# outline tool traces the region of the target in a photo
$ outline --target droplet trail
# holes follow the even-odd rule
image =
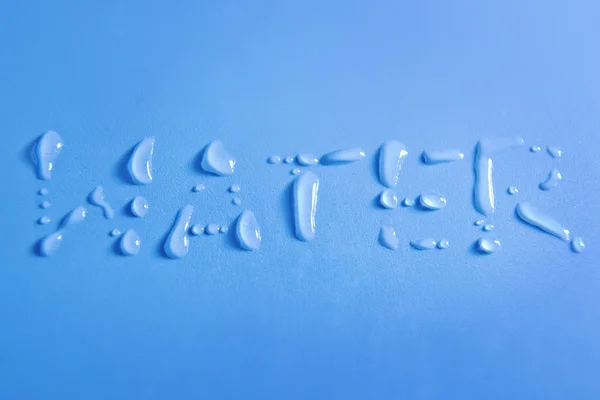
[[[465,155],[459,150],[453,149],[446,149],[448,150],[436,151],[426,151],[422,153],[422,158],[424,163],[428,165],[434,165],[442,163],[448,163],[463,160]]]
[[[417,250],[422,250],[420,251],[434,249],[436,246],[436,241],[431,238],[424,238],[426,239],[421,239],[413,241],[410,242],[411,247],[412,247]]]
[[[357,147],[351,148],[338,150],[327,153],[321,157],[319,162],[324,165],[340,165],[347,164],[363,160],[365,157],[365,152],[362,148]]]
[[[566,229],[556,220],[549,215],[540,210],[532,204],[528,202],[522,202],[516,205],[516,212],[519,218],[524,222],[564,241],[568,241],[570,238],[570,232]]]

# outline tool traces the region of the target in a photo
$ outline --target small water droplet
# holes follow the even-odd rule
[[[234,174],[235,168],[236,160],[225,148],[221,141],[217,140],[213,140],[206,148],[202,159],[201,166],[204,171],[220,176],[229,175]]]
[[[206,226],[205,230],[205,234],[210,235],[214,235],[218,233],[219,231],[219,226],[216,224],[210,224]]]
[[[508,194],[513,195],[517,194],[518,192],[518,188],[514,186],[510,186],[507,190]]]
[[[398,141],[392,140],[381,145],[379,153],[379,179],[381,184],[389,188],[395,188],[398,182],[403,163],[408,154],[408,153],[404,144]]]
[[[115,229],[112,229],[109,233],[110,236],[115,237],[121,235],[121,231],[117,228],[113,228]]]
[[[129,229],[121,236],[120,241],[120,249],[123,255],[130,256],[136,255],[139,253],[141,246],[141,241],[140,237],[134,229]]]
[[[290,173],[293,175],[299,175],[301,172],[301,170],[297,168],[293,169]]]
[[[47,200],[46,200],[42,202],[39,207],[42,209],[46,209],[50,207],[51,206],[51,202]]]
[[[357,148],[353,148],[338,150],[327,153],[320,158],[320,163],[324,165],[341,165],[355,162],[363,160],[365,157],[365,151],[361,148],[355,147]]]
[[[545,181],[539,184],[539,188],[542,190],[547,191],[553,188],[557,187],[562,179],[562,175],[558,169],[556,168],[552,168],[547,177]]]
[[[155,137],[147,137],[140,141],[135,147],[128,163],[128,170],[133,183],[139,185],[151,184],[152,180],[152,162],[155,144]]]
[[[585,244],[582,238],[580,237],[575,237],[571,242],[571,248],[573,252],[578,253],[582,253],[585,249]]]
[[[555,146],[548,146],[547,149],[547,153],[553,158],[560,158],[562,155],[562,150],[559,148]]]
[[[393,251],[397,250],[399,246],[399,240],[397,237],[395,228],[390,226],[381,226],[379,234],[379,241],[381,245]]]
[[[295,159],[295,157],[293,156],[288,156],[282,161],[286,164],[290,164],[294,163]]]
[[[165,254],[170,258],[182,258],[187,255],[189,248],[189,239],[187,233],[194,207],[188,204],[180,209],[173,225],[164,245]]]
[[[275,156],[270,156],[267,160],[268,163],[271,164],[278,164],[282,161],[280,156],[274,155]]]
[[[114,211],[110,205],[105,199],[105,194],[102,186],[98,185],[88,196],[88,202],[93,205],[100,207],[103,211],[105,219],[112,219],[114,216]]]
[[[425,193],[426,194],[421,194],[419,198],[419,202],[420,206],[426,209],[431,210],[438,210],[442,209],[446,207],[447,202],[445,198],[439,195],[435,194]]]
[[[229,229],[230,228],[226,225],[222,225],[219,230],[220,233],[227,233]]]
[[[381,192],[379,200],[382,207],[390,209],[394,209],[397,208],[399,201],[397,195],[395,191],[391,189],[386,189]]]
[[[192,190],[194,192],[200,192],[205,190],[206,188],[207,187],[203,184],[198,184],[194,186]]]
[[[403,206],[406,207],[410,207],[414,206],[415,202],[412,198],[405,198],[403,201]]]
[[[236,197],[232,199],[232,204],[237,206],[241,205],[242,202],[240,198]]]
[[[436,241],[431,238],[424,238],[426,239],[422,239],[410,242],[411,247],[412,247],[417,250],[427,250],[434,249],[436,246]]]
[[[54,164],[60,153],[63,147],[63,141],[59,134],[54,131],[48,131],[41,135],[37,141],[34,149],[33,160],[37,167],[38,173],[38,178],[44,180],[50,180]]]
[[[196,236],[200,235],[204,233],[204,226],[203,226],[199,224],[194,224],[190,229],[190,233],[195,236]]]
[[[297,238],[302,241],[311,241],[315,238],[317,202],[318,198],[319,180],[317,176],[312,171],[306,171],[305,173],[297,177],[293,186],[293,207],[294,211],[295,233]]]
[[[48,194],[48,190],[45,188],[41,188],[38,192],[39,195],[44,196]]]
[[[494,229],[494,225],[490,224],[485,224],[487,225],[484,225],[482,229],[487,232],[492,231]]]
[[[260,227],[253,212],[248,210],[243,211],[237,219],[236,228],[236,235],[241,248],[250,251],[258,250],[260,247],[262,238],[261,237]]]
[[[499,240],[497,240],[489,238],[482,238],[484,237],[477,239],[477,249],[480,253],[489,254],[495,253],[501,246],[501,244]]]
[[[315,155],[311,154],[297,154],[296,159],[300,165],[307,166],[315,165],[319,162],[318,158]]]
[[[464,154],[460,150],[452,149],[447,149],[447,150],[428,152],[426,151],[422,153],[422,158],[424,163],[430,165],[459,161],[464,159]]]
[[[570,232],[562,227],[561,224],[549,215],[536,208],[534,205],[528,202],[523,202],[516,205],[516,212],[520,219],[526,223],[542,230],[564,241],[568,241],[570,238]]]
[[[38,221],[39,224],[41,225],[45,225],[51,222],[51,221],[50,217],[46,216],[42,216]]]
[[[474,222],[475,227],[476,226],[480,226],[484,224],[485,222],[485,221],[481,219]]]
[[[241,189],[240,185],[238,184],[234,184],[229,187],[229,192],[234,193],[238,193]]]
[[[541,147],[536,145],[530,147],[530,152],[535,153],[540,151],[541,149]]]
[[[149,205],[146,199],[142,196],[136,196],[132,201],[130,207],[132,214],[137,217],[142,218],[146,215],[149,209]]]
[[[442,240],[438,241],[437,246],[438,249],[447,249],[450,247],[450,243],[449,241],[445,239],[440,239]]]

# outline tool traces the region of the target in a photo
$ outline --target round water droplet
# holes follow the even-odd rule
[[[438,240],[437,247],[439,249],[448,249],[450,246],[449,240],[443,239],[439,241]]]
[[[402,203],[404,207],[410,207],[414,206],[415,202],[412,198],[405,198]]]
[[[44,201],[40,204],[40,208],[45,209],[49,208],[51,206],[51,202],[46,200]]]
[[[431,210],[439,210],[445,208],[447,202],[445,198],[439,195],[435,194],[421,194],[419,198],[419,202],[420,206],[426,209]]]
[[[216,224],[210,224],[206,226],[205,230],[205,234],[210,235],[214,235],[218,233],[219,231],[219,226]]]
[[[137,217],[142,218],[147,214],[149,207],[147,200],[143,197],[141,196],[136,196],[132,201],[130,206],[132,214]]]
[[[510,186],[507,190],[508,194],[513,195],[517,194],[518,192],[518,188],[514,186]]]
[[[111,235],[109,236],[115,237],[120,235],[121,233],[121,231],[117,228],[115,228],[111,230],[109,234]]]
[[[194,186],[192,190],[194,191],[192,192],[200,192],[205,190],[206,188],[207,187],[203,184],[198,184]]]
[[[315,165],[319,162],[318,158],[315,155],[311,154],[300,154],[296,156],[296,159],[300,165],[307,166]]]
[[[492,239],[488,238],[480,238],[477,242],[477,250],[482,253],[486,254],[490,254],[495,252],[500,249],[501,244],[499,240]]]
[[[427,250],[434,249],[436,246],[436,241],[430,238],[425,238],[427,239],[422,239],[410,242],[411,247],[412,247],[417,250]]]
[[[585,249],[585,244],[582,238],[580,237],[575,237],[571,242],[571,248],[573,252],[578,253],[582,253]]]
[[[242,203],[241,199],[240,199],[237,197],[236,197],[232,199],[232,204],[238,206]]]
[[[286,164],[290,164],[294,162],[295,158],[294,156],[288,156],[282,161]]]
[[[223,144],[218,140],[213,140],[206,148],[203,155],[201,166],[204,171],[220,176],[233,174],[235,170],[236,159],[225,149]]]
[[[219,230],[220,233],[227,233],[229,229],[227,225],[222,225]]]
[[[38,221],[38,222],[40,225],[44,225],[50,223],[51,221],[50,217],[46,216],[42,216]]]
[[[267,160],[268,163],[271,164],[278,164],[282,161],[280,156],[274,155],[275,156],[270,156]]]
[[[485,224],[487,225],[484,225],[482,229],[484,229],[482,230],[488,232],[494,229],[494,225],[490,224]]]
[[[394,209],[397,208],[399,202],[395,191],[391,189],[386,189],[381,192],[379,200],[382,207],[390,209]]]
[[[532,153],[539,152],[541,150],[540,146],[535,145],[530,148],[530,152],[534,152]]]
[[[198,224],[195,224],[191,227],[190,232],[191,234],[196,236],[200,235],[204,233],[204,228],[202,225]]]
[[[139,253],[141,245],[141,241],[139,236],[135,230],[129,229],[121,236],[120,241],[120,249],[123,255],[131,256],[136,255]]]
[[[297,168],[293,169],[290,173],[293,175],[299,175],[301,172],[301,170]]]
[[[45,188],[41,188],[38,192],[38,194],[44,196],[48,194],[48,190]]]
[[[258,250],[260,247],[262,238],[261,237],[260,227],[254,214],[252,211],[247,210],[242,212],[238,218],[236,224],[236,234],[240,247],[245,250],[251,251]]]
[[[229,192],[234,193],[238,193],[241,189],[240,185],[238,184],[234,184],[230,186],[229,191]]]
[[[474,222],[475,227],[476,226],[480,226],[486,223],[485,222],[484,220],[478,220]]]
[[[395,228],[388,226],[381,226],[379,236],[379,241],[382,246],[387,248],[393,251],[397,250],[399,246],[399,240],[397,237]]]

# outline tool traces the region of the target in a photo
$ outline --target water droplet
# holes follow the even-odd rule
[[[295,157],[293,156],[288,156],[282,161],[286,164],[291,164],[295,161]]]
[[[297,168],[296,168],[292,170],[291,173],[293,175],[299,175],[301,172],[301,170]]]
[[[141,245],[141,241],[140,237],[134,229],[129,229],[121,236],[120,241],[120,249],[123,255],[130,256],[136,255],[139,253]]]
[[[397,250],[399,246],[399,240],[396,235],[396,229],[390,226],[381,226],[379,234],[379,241],[381,245],[393,251]]]
[[[442,209],[446,207],[447,202],[445,198],[439,195],[435,194],[421,194],[419,198],[419,202],[420,206],[426,209],[431,210],[437,210]]]
[[[474,222],[475,227],[476,226],[480,226],[484,224],[486,222],[483,220],[478,220]]]
[[[477,249],[480,253],[489,254],[495,253],[500,248],[501,244],[499,240],[492,239],[488,238],[482,238],[484,237],[477,239]]]
[[[281,163],[281,157],[276,155],[272,156],[270,156],[267,160],[268,163],[271,164],[277,164]]]
[[[121,235],[121,231],[117,228],[115,228],[111,230],[109,234],[110,236],[115,237]]]
[[[41,188],[38,192],[38,194],[44,196],[48,194],[48,190],[45,188]]]
[[[582,238],[580,237],[575,237],[571,242],[571,248],[573,252],[578,253],[582,253],[585,249],[585,244]]]
[[[128,170],[133,183],[138,185],[149,184],[152,182],[152,162],[155,144],[155,137],[147,137],[140,141],[135,147],[130,158],[128,165]]]
[[[547,191],[553,188],[557,187],[562,179],[562,175],[558,169],[556,168],[552,168],[554,169],[551,169],[545,181],[539,184],[539,188],[542,190]]]
[[[229,187],[229,192],[234,193],[238,193],[241,189],[240,185],[238,184],[234,184]]]
[[[464,159],[464,154],[460,150],[452,149],[447,149],[447,150],[428,152],[427,151],[423,152],[422,157],[425,164],[432,165],[443,163],[447,163],[452,162],[459,161]]]
[[[192,190],[194,191],[192,192],[200,192],[205,190],[206,188],[207,187],[203,184],[198,184],[194,186]]]
[[[394,188],[397,184],[404,160],[408,154],[405,145],[398,141],[393,140],[381,144],[379,156],[379,177],[381,184],[389,188]]]
[[[365,157],[365,151],[361,148],[356,147],[356,148],[343,149],[334,151],[327,153],[320,158],[320,163],[324,165],[341,165],[355,162],[363,160]]]
[[[450,243],[449,241],[445,239],[440,239],[442,240],[438,241],[437,246],[438,249],[447,249],[450,247]]]
[[[410,207],[414,206],[415,202],[412,198],[405,198],[403,201],[403,206],[406,207]]]
[[[199,224],[194,224],[190,229],[190,233],[195,236],[196,236],[200,235],[204,233],[204,226],[203,226]]]
[[[242,202],[240,198],[236,197],[232,199],[232,204],[237,206],[241,205]]]
[[[547,153],[553,158],[559,158],[562,156],[562,152],[561,149],[555,146],[550,146],[548,147],[547,148]]]
[[[484,225],[482,229],[484,229],[482,230],[488,232],[494,229],[494,225],[490,224],[485,224],[487,225]]]
[[[37,141],[34,150],[33,159],[37,167],[38,174],[38,178],[44,180],[50,180],[55,161],[59,155],[63,147],[63,141],[59,134],[54,131],[48,131],[41,135]]]
[[[318,158],[315,155],[311,154],[297,154],[296,159],[300,165],[307,166],[315,165],[319,162]]]
[[[208,235],[214,235],[218,233],[219,231],[219,226],[216,224],[208,224],[205,229],[205,233]]]
[[[71,225],[73,225],[81,222],[85,219],[87,211],[83,206],[79,206],[69,212],[61,221],[60,228],[65,228]]]
[[[311,241],[315,238],[316,224],[316,217],[319,183],[318,177],[312,171],[308,171],[297,177],[293,186],[294,211],[295,231],[296,236],[299,240],[306,241]]]
[[[52,255],[60,246],[62,242],[66,228],[71,225],[76,224],[84,220],[86,215],[85,207],[79,206],[71,211],[63,218],[58,230],[57,231],[46,236],[40,240],[39,247],[40,254],[46,257]]]
[[[518,188],[514,186],[510,186],[507,190],[508,194],[513,195],[517,194],[518,192]]]
[[[394,209],[397,208],[399,201],[397,195],[395,191],[391,189],[386,189],[381,192],[379,200],[382,207],[390,209]]]
[[[492,155],[497,152],[505,149],[516,148],[524,144],[524,140],[519,137],[492,140],[494,141],[483,138],[477,143],[474,161],[475,180],[474,191],[474,204],[477,211],[486,216],[493,214],[495,210],[495,201],[492,174],[493,168]]]
[[[541,150],[540,146],[534,145],[535,146],[531,146],[530,151],[530,152],[535,153],[540,151]]]
[[[51,221],[50,217],[46,216],[42,216],[38,221],[39,224],[41,225],[45,225],[51,222]]]
[[[201,165],[203,170],[210,173],[221,176],[226,175],[230,175],[234,173],[236,161],[234,157],[227,151],[221,141],[217,140],[213,140],[206,148],[203,157]]]
[[[516,212],[520,219],[528,224],[538,228],[564,241],[568,241],[570,238],[570,232],[562,227],[561,224],[549,215],[539,210],[532,204],[528,202],[523,202],[516,205]]]
[[[245,209],[238,218],[236,226],[236,236],[242,249],[250,251],[259,250],[261,243],[261,236],[260,227],[253,212]]]
[[[42,202],[39,207],[43,209],[46,209],[50,207],[51,206],[51,202],[47,200],[46,200]]]
[[[411,247],[412,247],[417,250],[427,250],[434,249],[436,246],[436,241],[430,238],[425,238],[427,239],[422,239],[410,242]]]
[[[173,225],[164,245],[164,251],[169,258],[182,258],[187,255],[189,248],[189,240],[187,233],[193,211],[193,206],[188,204],[180,209]]]
[[[227,233],[229,229],[227,225],[222,225],[219,230],[220,233]]]
[[[105,219],[112,219],[114,216],[114,211],[110,205],[105,199],[105,194],[102,186],[98,185],[88,196],[88,202],[93,205],[100,207],[103,211]]]
[[[130,207],[132,214],[137,217],[142,218],[146,215],[149,209],[149,205],[146,199],[142,196],[136,196],[132,201]]]

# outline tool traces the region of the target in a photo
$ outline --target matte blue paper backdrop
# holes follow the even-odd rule
[[[600,4],[596,1],[341,2],[198,1],[6,2],[0,6],[0,88],[2,199],[0,290],[0,399],[115,399],[284,398],[598,398],[600,354],[599,184],[600,112]],[[366,161],[342,167],[311,167],[321,178],[316,240],[307,244],[293,238],[290,207],[291,166],[266,164],[267,156],[315,152],[360,145],[368,152]],[[480,137],[522,136],[528,146],[495,157],[496,211],[494,236],[503,248],[491,257],[474,254],[471,246],[481,234],[472,200],[474,146]],[[194,205],[193,223],[232,223],[243,208],[253,210],[262,227],[263,241],[259,252],[239,251],[232,235],[192,237],[189,255],[178,262],[164,257],[160,246],[181,206]],[[409,153],[397,187],[400,198],[431,190],[449,199],[445,210],[427,213],[413,209],[382,210],[374,202],[383,187],[377,180],[374,156],[379,145],[390,138],[405,142]],[[36,256],[32,247],[69,210],[81,204],[98,183],[117,212],[114,221],[104,220],[100,209],[88,206],[88,219],[67,232],[62,247],[50,259]],[[513,209],[519,200],[533,201],[587,241],[587,251],[577,256],[564,243],[517,221]],[[27,153],[32,140],[50,128],[60,133],[66,143],[49,183],[38,181]],[[123,181],[127,154],[140,139],[155,135],[154,182],[144,188]],[[220,138],[238,160],[235,176],[218,178],[197,170],[197,155],[210,140]],[[109,230],[135,228],[143,240],[140,255],[128,258],[117,255]],[[423,149],[463,149],[465,161],[426,167],[418,160]],[[422,252],[411,249],[408,241],[428,237],[450,239],[451,249]],[[381,224],[396,226],[401,248],[393,253],[376,242]],[[136,194],[146,196],[151,208],[144,220],[127,216],[123,209]],[[559,188],[544,193],[536,187],[556,165],[565,177]],[[530,154],[528,145],[560,145],[563,158],[555,161],[545,153]],[[232,206],[228,186],[239,182],[242,206]],[[37,190],[45,186],[52,206],[44,212]],[[35,220],[47,213],[54,222],[42,227]],[[208,186],[203,193],[190,191],[197,182]],[[520,188],[517,196],[505,194],[509,184]]]

